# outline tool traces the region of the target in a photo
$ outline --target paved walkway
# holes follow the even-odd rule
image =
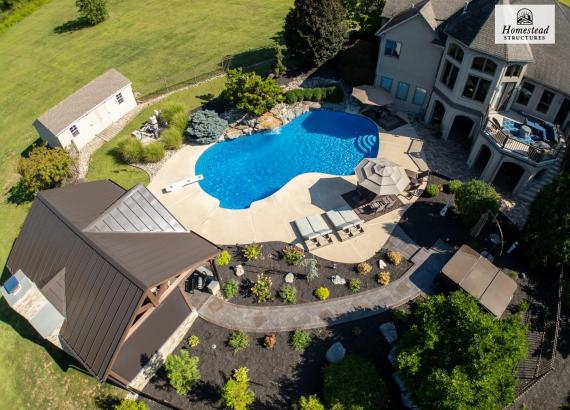
[[[432,292],[432,282],[451,255],[450,249],[444,245],[427,250],[416,245],[397,227],[394,234],[385,246],[402,250],[407,257],[411,256],[413,267],[401,278],[386,286],[363,292],[322,302],[314,302],[291,306],[247,306],[232,304],[220,298],[201,293],[187,296],[190,303],[198,312],[200,317],[216,325],[229,329],[250,332],[277,332],[325,327],[352,321],[375,315],[404,304],[420,295]]]

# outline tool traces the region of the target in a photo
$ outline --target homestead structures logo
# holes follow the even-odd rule
[[[527,5],[523,8],[516,7],[511,5],[495,5],[495,44],[555,44],[555,5]]]
[[[532,11],[526,8],[521,8],[517,13],[517,24],[520,25],[532,25],[533,23],[533,16]]]

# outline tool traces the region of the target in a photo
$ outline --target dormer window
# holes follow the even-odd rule
[[[72,137],[75,137],[79,135],[79,131],[76,125],[72,125],[69,129],[70,133],[71,133]]]
[[[472,66],[471,68],[478,71],[485,73],[489,75],[494,75],[497,67],[497,64],[490,60],[482,57],[475,57],[473,60]]]
[[[455,44],[451,44],[449,47],[448,52],[448,56],[459,62],[463,62],[464,53],[462,49],[458,46]]]
[[[522,71],[522,66],[517,64],[512,64],[514,65],[509,65],[506,70],[505,75],[507,77],[519,77]]]

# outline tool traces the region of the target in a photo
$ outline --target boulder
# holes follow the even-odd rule
[[[240,264],[241,265],[237,265],[234,270],[236,276],[240,277],[245,274],[245,271],[242,265]]]
[[[225,133],[224,135],[226,140],[232,140],[237,138],[243,135],[243,133],[241,130],[234,128],[229,128]]]
[[[344,285],[346,284],[346,280],[340,276],[339,275],[335,275],[330,278],[333,284],[336,285]]]
[[[275,117],[273,114],[269,113],[265,113],[260,117],[258,118],[256,128],[258,130],[269,130],[281,127],[282,125],[282,121]]]
[[[398,339],[397,332],[394,322],[387,322],[380,325],[379,329],[383,336],[387,341],[387,342],[391,344],[393,343]]]
[[[380,269],[385,269],[387,266],[386,262],[382,259],[380,259],[379,258],[378,263]]]
[[[346,354],[346,350],[343,345],[339,342],[336,342],[327,350],[326,355],[326,360],[330,363],[337,363],[343,360]]]
[[[293,273],[290,272],[286,274],[284,278],[285,283],[293,283],[295,279],[295,277]]]

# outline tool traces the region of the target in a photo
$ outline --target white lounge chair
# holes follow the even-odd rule
[[[309,250],[324,246],[333,242],[332,238],[328,235],[333,232],[327,225],[323,218],[319,215],[312,215],[314,216],[304,217],[299,219],[294,222],[301,236],[305,241],[305,247]]]
[[[362,224],[365,222],[348,206],[345,206],[337,208],[337,210],[346,223],[351,224],[354,226],[357,226]]]
[[[321,215],[312,215],[307,217],[307,219],[311,226],[313,230],[321,235],[326,235],[332,233],[332,229],[330,229]]]
[[[307,218],[305,217],[304,217],[294,221],[294,223],[298,230],[302,238],[306,240],[312,240],[318,237],[319,235],[311,226]]]
[[[362,225],[364,222],[351,208],[341,207],[334,210],[329,211],[326,213],[327,217],[335,228],[337,234],[341,241],[343,241],[350,238],[364,233],[364,229]]]

